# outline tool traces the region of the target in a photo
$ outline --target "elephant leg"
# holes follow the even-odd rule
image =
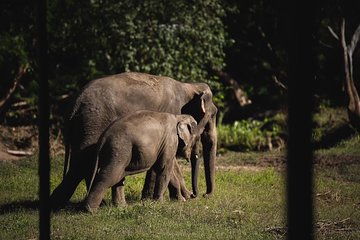
[[[155,186],[156,177],[156,173],[152,168],[148,170],[146,174],[144,186],[142,192],[142,200],[146,199],[150,199],[153,198]]]
[[[170,199],[174,200],[185,201],[186,201],[186,199],[182,194],[181,189],[180,182],[177,176],[174,171],[176,170],[174,169],[172,174],[170,180],[168,188],[170,192],[172,192],[170,191],[176,192],[176,198],[172,198],[172,197],[170,193]]]
[[[159,171],[157,172],[156,179],[154,194],[154,199],[158,201],[163,201],[164,192],[166,191],[167,187],[169,184],[171,176],[173,173],[173,167],[175,160],[175,159],[171,160],[172,161],[167,160],[163,161],[163,162],[159,167]]]
[[[119,206],[124,206],[127,204],[126,202],[124,188],[125,182],[125,178],[124,178],[120,180],[120,182],[112,187],[112,201],[114,205]]]
[[[55,189],[52,193],[50,197],[51,208],[54,210],[64,207],[66,204],[70,199],[77,187],[83,178],[83,175],[76,171],[79,168],[71,168],[65,176],[61,183]]]
[[[192,196],[192,192],[187,189],[186,186],[185,182],[184,177],[180,168],[180,166],[176,160],[175,160],[173,169],[173,173],[176,177],[179,185],[182,196],[183,197],[186,199],[188,199]],[[172,187],[173,183],[171,180],[169,186],[170,198],[173,199],[170,189]]]
[[[85,201],[85,207],[87,211],[92,212],[96,212],[102,201],[104,197],[106,190],[111,187],[119,183],[124,177],[124,168],[118,167],[120,166],[113,166],[116,164],[111,164],[101,169],[100,169],[99,173],[95,176],[94,182],[87,197]]]

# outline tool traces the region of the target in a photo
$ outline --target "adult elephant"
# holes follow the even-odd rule
[[[64,176],[63,180],[53,192],[51,196],[52,207],[56,208],[65,204],[71,197],[81,180],[85,179],[88,187],[92,176],[91,161],[95,161],[95,154],[96,142],[105,128],[116,118],[125,116],[138,110],[147,110],[177,114],[191,114],[198,123],[196,135],[201,138],[203,153],[206,183],[207,188],[206,195],[211,195],[214,190],[215,163],[217,142],[216,127],[216,117],[217,109],[212,100],[212,93],[208,85],[204,83],[183,83],[168,77],[158,76],[142,73],[129,72],[106,77],[89,82],[80,92],[73,101],[73,106],[67,121],[65,135],[65,155]],[[192,175],[192,184],[193,196],[198,194],[197,182],[198,176],[199,162],[194,152],[191,157]],[[154,173],[149,171],[146,176],[143,192],[143,197],[148,197],[152,195],[155,179]],[[174,172],[181,176],[180,167],[176,164]],[[187,191],[182,180],[182,193]]]

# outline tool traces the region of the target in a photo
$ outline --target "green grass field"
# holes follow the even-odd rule
[[[202,197],[181,203],[167,200],[161,203],[149,201],[139,201],[144,178],[144,174],[127,177],[126,194],[129,206],[122,208],[105,205],[95,214],[89,214],[78,211],[76,207],[85,195],[85,186],[81,184],[72,199],[68,208],[52,214],[51,221],[51,239],[282,239],[286,231],[285,170],[280,165],[262,164],[263,160],[280,157],[282,153],[244,153],[228,152],[219,157],[216,178],[216,193],[210,200]],[[315,165],[315,231],[317,239],[360,239],[360,161],[349,162],[331,165]],[[0,239],[38,239],[38,181],[37,158],[33,157],[17,161],[0,163]],[[346,152],[354,156],[360,156],[358,148],[360,141],[358,136],[344,142],[329,150],[316,152],[325,158],[330,155],[332,159],[342,158]],[[62,178],[62,157],[52,158],[51,189],[53,190]],[[190,169],[189,164],[182,162],[187,183],[190,187]],[[205,191],[204,179],[201,175],[200,190]],[[110,201],[110,191],[105,200]]]

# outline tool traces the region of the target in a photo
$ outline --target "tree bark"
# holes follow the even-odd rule
[[[239,107],[243,107],[252,103],[250,99],[246,96],[246,94],[244,90],[242,90],[237,81],[230,76],[227,72],[221,71],[217,71],[216,73],[222,82],[229,86],[233,89],[234,95],[237,101],[237,103],[241,106]]]
[[[5,93],[0,99],[0,115],[1,115],[5,114],[7,107],[12,95],[13,95],[21,79],[26,73],[27,70],[29,66],[27,64],[25,65],[21,65],[18,72],[16,76],[13,80],[8,88],[5,92]]]
[[[341,30],[340,40],[343,51],[344,59],[345,88],[349,101],[347,108],[348,108],[348,115],[350,124],[358,130],[360,130],[360,101],[358,92],[354,83],[353,74],[353,63],[352,59],[353,53],[356,47],[360,34],[360,24],[358,27],[354,34],[353,34],[351,43],[349,46],[346,44],[345,33],[345,20],[343,19],[341,26]]]

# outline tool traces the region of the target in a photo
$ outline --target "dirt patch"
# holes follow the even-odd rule
[[[319,221],[314,224],[314,230],[323,236],[330,236],[335,232],[358,232],[359,230],[355,227],[353,227],[352,220],[351,218],[347,218],[339,221],[331,221],[329,220]],[[278,236],[282,238],[286,236],[288,231],[287,227],[269,227],[265,229],[265,232],[267,232],[276,236]]]
[[[0,130],[1,134],[0,139],[0,161],[13,160],[17,160],[22,156],[26,156],[30,155],[36,151],[37,147],[37,141],[38,137],[37,128],[32,126],[26,126],[12,127],[0,125]]]
[[[38,150],[38,131],[37,126],[33,125],[27,126],[21,126],[13,127],[2,125],[0,125],[0,161],[17,160],[23,157],[29,156],[35,154]],[[51,148],[50,150],[52,157],[60,154],[64,154],[62,136],[61,132],[57,129],[52,129],[50,132],[50,144]]]
[[[260,171],[266,167],[259,166],[249,165],[232,166],[231,165],[227,166],[223,166],[219,165],[221,166],[216,166],[216,169],[219,170],[226,170],[224,171],[233,170],[245,170],[257,172]]]
[[[329,167],[342,165],[359,164],[360,164],[360,156],[354,155],[328,155],[316,154],[313,160],[314,166],[325,167]],[[286,157],[284,156],[266,156],[260,161],[259,165],[264,167],[269,166],[279,167],[281,168],[285,167],[286,163]]]
[[[345,165],[356,164],[360,164],[360,156],[356,155],[316,155],[315,158],[315,164],[321,166],[334,166]]]
[[[0,142],[0,161],[10,161],[19,159],[20,158],[14,155],[12,155],[7,152],[7,148]]]
[[[285,169],[287,161],[286,155],[281,153],[267,152],[269,153],[258,153],[252,154],[237,152],[229,152],[218,156],[217,162],[217,167],[223,169],[240,169],[257,170],[268,167],[273,167],[280,170]],[[313,162],[315,168],[345,166],[343,165],[360,164],[360,155],[345,155],[315,154]]]

